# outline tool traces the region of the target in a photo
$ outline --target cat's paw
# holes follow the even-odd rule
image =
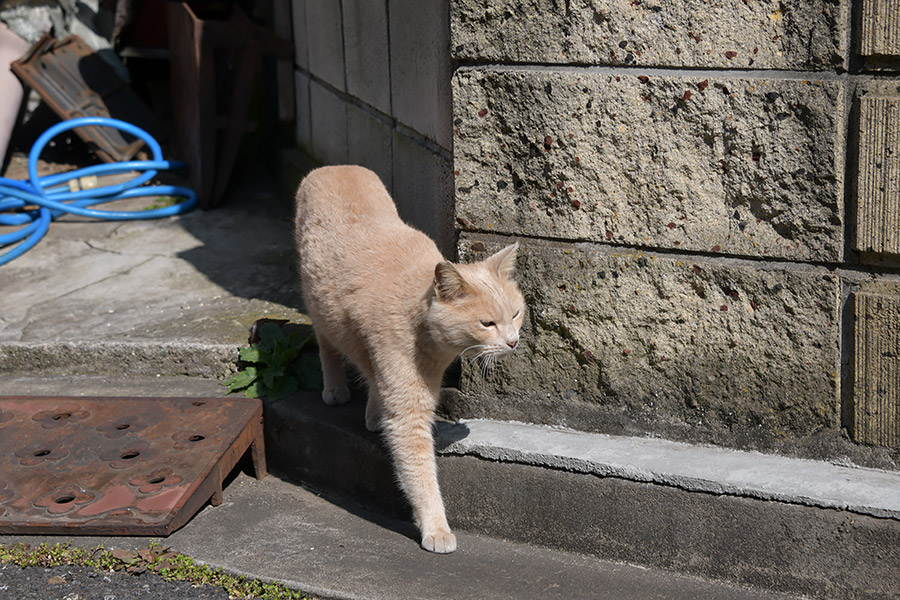
[[[366,419],[366,427],[368,431],[375,433],[379,432],[381,429],[381,421],[380,417],[370,418],[367,414]]]
[[[440,530],[423,535],[421,546],[426,550],[437,553],[450,553],[455,551],[457,547],[457,543],[455,535],[448,530]]]
[[[327,388],[323,390],[322,395],[323,402],[327,405],[339,405],[347,403],[350,399],[350,390],[344,386],[340,388]]]

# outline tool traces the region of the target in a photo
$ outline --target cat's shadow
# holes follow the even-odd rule
[[[411,519],[411,507],[397,485],[389,450],[381,434],[367,431],[364,420],[366,392],[358,386],[353,386],[350,403],[338,406],[327,406],[321,401],[321,392],[302,392],[274,403],[265,403],[266,444],[268,460],[276,476],[316,491],[320,497],[350,513],[419,543],[419,534]],[[469,430],[465,424],[440,421],[435,426],[435,448],[439,453],[451,444],[468,436]]]
[[[470,433],[469,427],[463,423],[446,421],[438,421],[435,426],[435,451],[441,452],[445,450],[453,444],[467,438]]]

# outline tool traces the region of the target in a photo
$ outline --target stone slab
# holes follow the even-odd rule
[[[612,433],[639,434],[654,433],[677,439],[713,442],[734,447],[773,448],[782,440],[839,430],[839,279],[825,269],[808,268],[783,269],[751,262],[650,253],[586,243],[568,245],[520,239],[518,274],[528,308],[519,350],[503,359],[484,378],[479,366],[464,362],[461,387],[463,400],[455,417],[479,417],[533,421]],[[477,261],[511,240],[463,233],[458,247],[462,262]]]
[[[599,64],[612,65],[694,67],[726,69],[764,69],[827,70],[844,65],[847,55],[846,41],[849,22],[850,1],[808,0],[728,2],[693,0],[682,2],[600,0],[589,2],[552,2],[548,0],[454,0],[451,4],[451,46],[455,59],[467,61],[510,63]]]
[[[306,71],[309,67],[308,52],[307,47],[308,43],[306,11],[306,6],[307,0],[291,0],[291,18],[293,31],[294,57],[295,64]]]
[[[448,150],[452,144],[450,81],[453,67],[449,52],[448,0],[421,2],[417,0],[390,0],[388,5],[390,28],[390,82],[393,116],[401,123]]]
[[[344,52],[343,41],[341,7],[340,2],[321,2],[305,0],[305,31],[308,67],[311,74],[325,81],[335,88],[343,91],[345,87]]]
[[[451,161],[433,148],[425,145],[421,139],[417,139],[395,128],[393,134],[393,197],[401,217],[410,224],[425,233],[435,241],[444,256],[453,257],[455,237],[452,224],[453,200]]]
[[[853,293],[854,337],[854,383],[853,392],[852,431],[854,439],[860,443],[900,448],[900,285],[871,284]]]
[[[392,143],[393,135],[391,124],[385,121],[381,115],[377,115],[363,108],[348,104],[346,109],[347,113],[348,147],[348,163],[363,166],[372,170],[379,176],[389,192],[393,185],[393,156]]]
[[[757,257],[775,257],[806,261],[840,261],[843,251],[844,124],[842,83],[833,80],[761,79],[586,69],[460,69],[454,77],[456,217],[462,229]]]
[[[860,0],[860,54],[867,57],[900,57],[900,3],[896,0]]]
[[[342,0],[345,64],[347,83],[347,92],[386,114],[391,114],[390,61],[387,10],[387,2],[373,2],[369,0]]]
[[[313,78],[310,82],[310,106],[311,136],[312,142],[310,150],[313,157],[323,164],[345,164],[348,158],[347,103],[345,99]]]
[[[867,89],[868,93],[859,98],[859,150],[857,184],[857,215],[855,249],[865,252],[900,254],[900,93],[886,94]]]
[[[305,71],[295,70],[295,102],[296,104],[295,115],[296,122],[295,127],[295,132],[297,145],[310,152],[312,139],[311,126],[310,87],[310,77]]]

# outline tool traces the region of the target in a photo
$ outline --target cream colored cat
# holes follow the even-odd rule
[[[442,375],[451,362],[465,350],[487,358],[511,353],[518,343],[525,301],[513,279],[516,245],[509,246],[480,263],[457,265],[446,262],[430,238],[402,222],[385,187],[374,173],[361,167],[341,166],[316,169],[303,180],[297,192],[296,239],[303,294],[318,340],[324,380],[323,400],[327,404],[347,403],[350,395],[341,357],[349,359],[369,383],[365,419],[368,430],[382,430],[389,446],[401,487],[412,505],[414,520],[422,535],[421,547],[439,553],[454,552],[458,543],[447,522],[437,479],[432,430]]]

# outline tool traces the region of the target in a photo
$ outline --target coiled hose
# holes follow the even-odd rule
[[[0,178],[0,225],[23,226],[17,230],[0,236],[0,267],[22,255],[38,243],[46,233],[51,221],[65,214],[72,214],[107,220],[153,219],[186,213],[197,206],[197,194],[187,187],[165,185],[143,186],[162,170],[186,168],[184,163],[164,160],[161,148],[157,141],[145,131],[127,122],[106,117],[82,117],[61,122],[47,129],[37,140],[28,155],[28,181]],[[38,177],[37,164],[44,147],[60,133],[83,126],[112,127],[141,139],[152,153],[152,159],[144,161],[137,160],[95,165],[63,173]],[[120,199],[151,196],[179,196],[188,198],[184,202],[170,206],[143,211],[112,211],[87,208],[94,205]],[[87,190],[71,191],[67,182],[89,176],[118,174],[137,172],[135,177],[123,183],[98,187]],[[33,210],[23,210],[30,206],[38,207]]]

